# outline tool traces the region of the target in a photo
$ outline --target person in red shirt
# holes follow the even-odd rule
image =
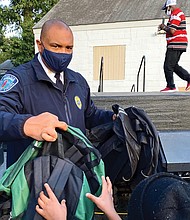
[[[166,35],[167,47],[164,64],[164,69],[167,86],[160,92],[174,92],[176,91],[176,87],[174,83],[174,80],[173,73],[176,73],[179,77],[187,82],[186,90],[190,90],[190,75],[187,70],[186,70],[182,67],[178,65],[178,63],[183,52],[187,52],[186,51],[188,43],[186,27],[186,20],[185,15],[182,11],[181,9],[176,6],[176,0],[167,0],[162,9],[165,10],[166,13],[169,18],[167,25],[163,24],[159,24],[159,29],[162,30],[166,31]]]

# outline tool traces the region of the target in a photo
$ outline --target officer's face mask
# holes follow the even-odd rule
[[[46,63],[52,70],[56,72],[60,72],[65,71],[70,62],[72,58],[72,52],[71,54],[63,53],[57,53],[47,50],[44,46],[44,49],[42,53],[42,57]]]

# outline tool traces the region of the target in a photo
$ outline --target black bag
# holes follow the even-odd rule
[[[88,135],[89,139],[100,152],[105,165],[105,172],[110,178],[113,184],[121,183],[123,181],[130,183],[131,187],[134,188],[141,180],[150,175],[156,172],[157,168],[159,151],[160,145],[157,131],[155,127],[146,113],[141,109],[135,107],[131,107],[123,109],[117,105],[112,106],[113,110],[117,116],[116,120],[110,123],[99,126],[92,129]]]

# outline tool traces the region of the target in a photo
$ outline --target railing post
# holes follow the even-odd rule
[[[132,93],[133,91],[133,89],[135,93],[135,84],[133,84],[131,90]]]
[[[143,81],[143,92],[145,92],[145,73],[146,59],[144,55],[144,68]]]
[[[101,57],[101,64],[100,68],[99,81],[98,92],[103,92],[103,57]]]
[[[144,55],[141,60],[140,66],[138,71],[137,78],[137,91],[138,93],[139,85],[139,77],[140,71],[144,60],[144,67],[143,80],[143,93],[145,90],[145,55]]]

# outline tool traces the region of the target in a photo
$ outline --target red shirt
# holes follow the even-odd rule
[[[172,13],[168,21],[167,26],[173,29],[175,29],[175,33],[174,34],[168,33],[166,33],[167,47],[168,48],[173,48],[181,50],[186,50],[188,43],[186,28],[186,19],[184,13],[180,10],[182,9],[176,8]]]

